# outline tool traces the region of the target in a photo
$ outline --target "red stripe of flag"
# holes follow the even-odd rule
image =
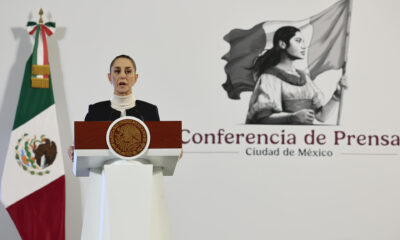
[[[22,239],[27,240],[65,240],[65,176],[63,175],[49,184],[27,196],[15,203],[9,206],[7,210],[17,228]]]

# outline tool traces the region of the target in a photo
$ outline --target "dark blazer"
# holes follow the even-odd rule
[[[104,101],[89,105],[89,111],[85,117],[85,121],[113,121],[119,118],[121,114],[121,112],[112,108],[111,107],[111,101]],[[158,110],[157,106],[151,104],[144,101],[136,100],[136,106],[132,108],[126,110],[126,116],[132,116],[137,118],[143,121],[160,121]]]

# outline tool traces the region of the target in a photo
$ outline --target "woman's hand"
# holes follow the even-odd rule
[[[294,123],[307,124],[312,124],[315,118],[315,114],[313,110],[309,109],[302,109],[304,110],[300,110],[294,113],[293,114],[293,119]]]
[[[316,94],[312,99],[312,104],[314,108],[315,106],[315,109],[320,108],[323,104],[321,96],[320,96]]]
[[[343,90],[348,88],[347,76],[345,75],[343,75],[338,83],[335,91],[332,97],[334,100],[339,101],[343,92]]]
[[[179,154],[178,160],[180,160],[182,158],[183,154],[183,149],[181,149],[180,156]]]
[[[74,160],[74,146],[70,146],[68,149],[68,155],[71,161],[73,162]]]
[[[348,87],[348,85],[347,76],[345,75],[343,75],[340,80],[338,84],[340,86],[345,89],[349,88]]]

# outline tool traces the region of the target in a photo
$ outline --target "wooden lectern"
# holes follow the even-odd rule
[[[181,127],[181,121],[144,122],[150,133],[150,143],[148,148],[137,160],[121,161],[107,148],[106,133],[112,122],[99,122],[75,122],[75,140],[74,163],[73,172],[76,177],[89,177],[88,192],[85,207],[84,222],[82,232],[82,239],[120,239],[167,240],[171,239],[168,216],[166,208],[162,176],[172,176],[174,172],[182,147]]]

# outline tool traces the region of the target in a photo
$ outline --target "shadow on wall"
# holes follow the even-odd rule
[[[64,88],[64,80],[62,72],[59,47],[57,43],[64,38],[66,31],[66,27],[61,27],[56,29],[55,33],[52,37],[48,38],[49,56],[54,94],[57,111],[57,116],[60,134],[62,150],[60,152],[63,156],[65,169],[66,185],[66,239],[80,239],[80,231],[82,223],[81,195],[79,179],[73,176],[72,171],[72,164],[68,157],[67,152],[68,145],[72,145],[73,139]],[[9,74],[3,101],[3,104],[0,109],[0,143],[0,180],[2,176],[10,138],[19,97],[20,90],[25,69],[26,62],[32,52],[33,45],[31,41],[30,37],[25,28],[12,28],[11,30],[15,39],[18,43],[16,58]],[[3,204],[0,204],[0,227],[1,237],[5,239],[20,239],[16,229],[5,209]]]
[[[33,46],[29,38],[29,35],[25,28],[12,28],[11,31],[15,39],[18,43],[16,58],[9,74],[3,101],[3,104],[0,109],[0,152],[0,179],[2,178],[4,166],[8,148],[15,115],[19,97],[20,90],[24,73],[26,62],[32,51]],[[3,204],[0,204],[0,231],[5,239],[20,239],[19,235],[7,212],[6,211]],[[1,184],[0,186],[0,194],[1,192]],[[13,58],[10,55],[10,60]]]
[[[79,179],[73,175],[72,167],[72,162],[69,160],[67,152],[68,147],[73,144],[73,139],[69,113],[66,98],[64,83],[64,77],[62,69],[59,44],[66,35],[66,27],[57,27],[54,35],[48,39],[49,59],[52,77],[53,88],[57,112],[57,116],[59,127],[61,144],[65,170],[66,184],[66,239],[80,239],[82,223],[81,192]]]
[[[1,237],[2,239],[13,240],[21,240],[21,237],[20,237],[14,224],[13,224],[11,219],[3,204],[0,201],[0,229]]]

